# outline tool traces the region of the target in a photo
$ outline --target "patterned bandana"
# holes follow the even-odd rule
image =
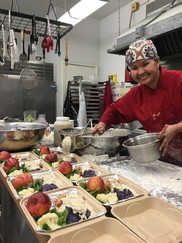
[[[136,61],[144,59],[149,59],[153,60],[157,58],[158,58],[157,50],[152,41],[150,40],[146,40],[145,38],[141,38],[143,39],[138,40],[130,45],[128,50],[126,52],[126,63],[129,68],[135,61]]]

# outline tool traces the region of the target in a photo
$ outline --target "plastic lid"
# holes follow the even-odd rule
[[[56,120],[59,121],[69,121],[69,117],[56,117]]]

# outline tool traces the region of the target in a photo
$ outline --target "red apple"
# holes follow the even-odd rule
[[[50,152],[50,150],[48,146],[41,146],[40,148],[40,152],[43,154],[49,154]]]
[[[7,151],[1,151],[0,154],[0,160],[5,160],[9,158],[11,158],[11,154]]]
[[[37,192],[33,194],[28,198],[26,205],[27,209],[31,215],[35,218],[38,218],[47,213],[48,213],[51,207],[51,201],[48,195],[42,192]]]
[[[12,181],[12,183],[15,189],[18,189],[20,187],[27,186],[34,182],[33,177],[31,174],[27,173],[19,175]]]
[[[19,163],[18,159],[14,158],[7,158],[9,159],[5,160],[3,167],[3,168],[7,174],[8,173],[10,172],[12,168],[18,169],[19,167]]]
[[[46,162],[50,163],[58,161],[58,157],[56,153],[52,152],[51,153],[46,155],[44,159]]]
[[[102,178],[98,176],[95,176],[91,178],[87,181],[86,185],[87,187],[90,191],[97,191],[98,193],[102,193],[105,189],[105,184]]]
[[[63,175],[67,175],[71,173],[72,171],[72,164],[71,163],[67,161],[62,161],[64,162],[61,162],[57,168]]]

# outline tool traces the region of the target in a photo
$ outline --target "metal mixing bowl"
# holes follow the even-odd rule
[[[97,155],[108,154],[109,156],[113,156],[120,151],[123,142],[128,138],[129,133],[130,135],[130,131],[126,129],[114,129],[108,130],[102,135],[97,135],[86,134],[92,131],[91,130],[90,128],[85,129],[80,127],[74,127],[76,128],[63,129],[60,132],[61,139],[64,139],[65,135],[71,137],[72,144],[71,148],[71,152],[74,152],[78,154],[78,155],[91,154]],[[82,134],[83,132],[84,130],[84,134]]]
[[[145,133],[147,134],[139,135],[137,136],[129,139],[123,142],[123,147],[127,148],[128,151],[130,155],[135,161],[140,162],[146,163],[147,162],[152,162],[159,159],[161,157],[161,153],[159,150],[159,149],[161,142],[162,139],[158,139],[158,133]]]
[[[18,122],[14,122],[8,123],[10,122],[5,122],[4,124],[0,124],[0,148],[1,150],[12,151],[19,151],[24,150],[30,148],[43,137],[45,130],[47,126],[43,124],[39,123]]]

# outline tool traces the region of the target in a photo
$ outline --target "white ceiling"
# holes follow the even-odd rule
[[[22,13],[33,15],[41,17],[45,17],[45,16],[47,12],[50,1],[50,0],[5,0],[1,0],[0,8],[10,10],[13,2],[13,11],[18,11],[18,10]],[[97,11],[90,16],[99,20],[101,20],[102,19],[119,9],[119,5],[121,7],[133,1],[131,0],[110,0],[107,4]],[[56,7],[63,9],[64,11],[65,12],[78,2],[80,1],[78,0],[51,0],[51,1],[53,5],[56,9]],[[17,6],[19,7],[17,9],[16,5]]]

